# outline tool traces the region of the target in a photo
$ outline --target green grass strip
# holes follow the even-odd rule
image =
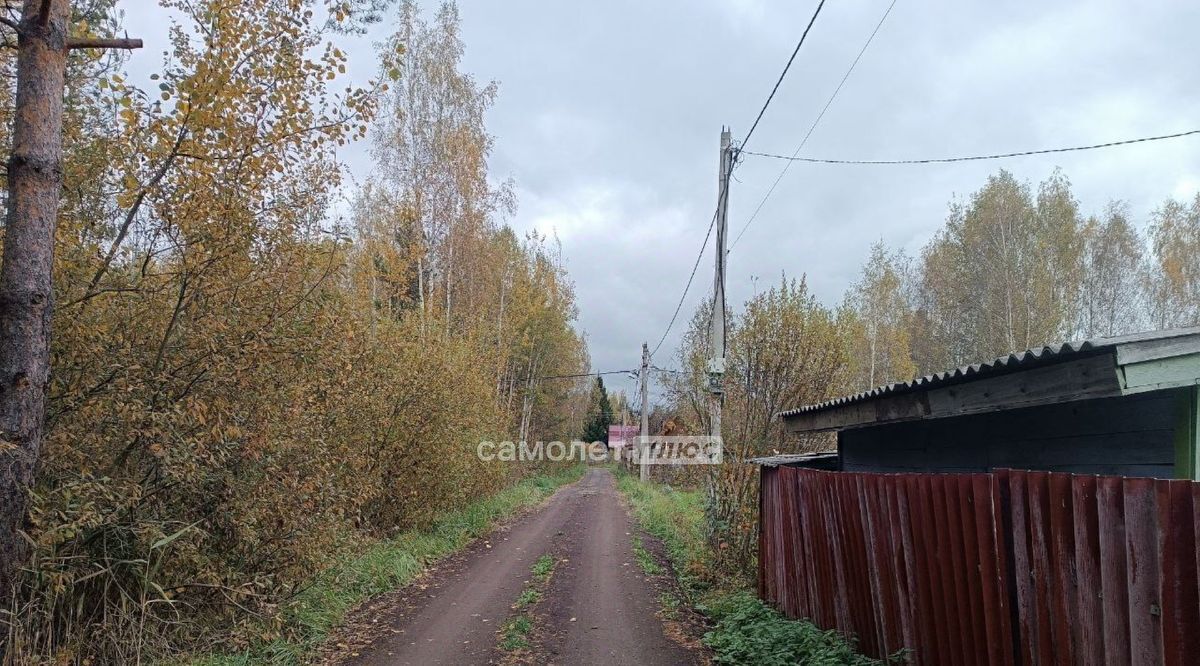
[[[700,491],[682,491],[652,483],[643,483],[631,474],[619,473],[618,486],[629,502],[633,514],[642,529],[660,540],[691,604],[714,624],[714,628],[705,634],[703,642],[713,650],[715,664],[750,664],[768,666],[789,666],[793,664],[867,666],[881,663],[856,652],[852,643],[834,631],[825,631],[806,621],[789,620],[759,600],[752,591],[742,588],[731,588],[712,582],[736,579],[718,575],[709,568],[709,550],[704,538],[703,495]],[[648,558],[656,570],[661,568],[645,549],[638,537],[633,538],[635,557],[646,572],[651,573],[642,559]],[[681,601],[661,599],[665,610],[674,611]]]
[[[531,477],[497,494],[442,517],[428,530],[401,533],[395,537],[375,543],[362,552],[347,556],[316,576],[312,584],[289,603],[283,614],[285,637],[259,644],[241,653],[208,655],[186,661],[201,666],[242,666],[254,664],[298,664],[323,642],[332,630],[342,622],[348,612],[370,598],[405,586],[435,561],[461,549],[473,540],[490,532],[499,521],[540,503],[561,486],[579,479],[584,471],[583,466],[575,466],[561,473]]]
[[[532,606],[542,599],[550,578],[557,563],[557,559],[547,554],[542,554],[531,567],[531,578],[513,606],[517,613],[506,621],[500,631],[501,637],[499,643],[500,649],[510,652],[522,650],[530,646],[528,638],[534,627],[532,615],[528,612]]]

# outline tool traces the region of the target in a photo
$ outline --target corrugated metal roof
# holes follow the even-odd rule
[[[1111,352],[1117,345],[1176,337],[1200,335],[1200,327],[1192,328],[1145,332],[1113,337],[1060,343],[1026,350],[1000,357],[988,362],[963,366],[951,370],[914,379],[909,381],[880,386],[867,391],[781,412],[777,416],[783,418],[790,416],[836,408],[885,396],[930,389],[951,384],[967,382],[980,378],[1013,372],[1064,361],[1087,354]]]
[[[764,466],[773,467],[792,465],[800,465],[828,463],[837,461],[839,454],[835,451],[826,452],[795,454],[784,454],[748,459],[746,463]]]

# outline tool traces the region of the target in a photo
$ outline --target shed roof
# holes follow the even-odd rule
[[[1084,392],[1075,384],[1089,377],[1095,384],[1095,374],[1106,365],[1101,362],[1088,364],[1087,369],[1059,378],[1062,382],[1057,394],[1045,395],[1041,402],[1060,402],[1070,399],[1114,395],[1200,383],[1200,372],[1192,372],[1193,362],[1175,370],[1163,383],[1141,373],[1136,380],[1150,383],[1129,383],[1123,368],[1128,365],[1145,364],[1164,359],[1185,357],[1200,361],[1200,327],[1189,328],[1146,332],[1120,336],[1059,343],[1012,353],[987,362],[969,365],[907,381],[877,387],[871,390],[781,412],[778,416],[786,420],[841,410],[911,394],[925,394],[936,390],[1054,366],[1061,366],[1093,357],[1103,356],[1112,359],[1112,386],[1090,386]],[[924,414],[884,414],[872,419],[860,409],[860,416],[845,423],[789,428],[793,430],[824,430],[876,421],[903,420],[933,416],[927,403]],[[989,411],[981,403],[974,408],[954,412]],[[997,403],[992,408],[1020,406],[1011,400],[1007,404]],[[1028,394],[1023,390],[1016,403]]]
[[[837,462],[838,456],[837,451],[794,454],[779,454],[771,456],[753,458],[746,461],[748,463],[767,467],[794,466],[808,467],[812,466],[823,467]]]

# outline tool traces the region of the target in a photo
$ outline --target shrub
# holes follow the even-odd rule
[[[852,644],[835,631],[824,631],[807,622],[789,620],[764,604],[748,591],[716,597],[699,609],[716,622],[716,627],[704,635],[704,643],[714,650],[714,662],[720,664],[753,664],[758,666],[825,665],[843,664],[868,666],[879,662],[855,652]]]

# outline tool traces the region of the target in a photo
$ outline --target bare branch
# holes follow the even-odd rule
[[[143,47],[143,42],[141,39],[119,38],[72,38],[67,41],[67,49],[74,49],[104,48],[119,49],[124,49],[128,50],[139,49]]]
[[[92,297],[105,273],[111,265],[120,247],[136,217],[149,191],[155,187],[167,174],[173,163],[180,154],[180,149],[188,133],[186,119],[171,150],[159,168],[144,186],[140,188],[135,200],[128,210],[116,237],[93,277],[83,297],[75,300],[71,304],[86,301]]]
[[[48,24],[51,5],[53,0],[42,0],[37,19],[39,25],[44,26]]]
[[[11,18],[6,16],[0,15],[0,24],[7,26],[20,35],[22,31],[19,23]]]

